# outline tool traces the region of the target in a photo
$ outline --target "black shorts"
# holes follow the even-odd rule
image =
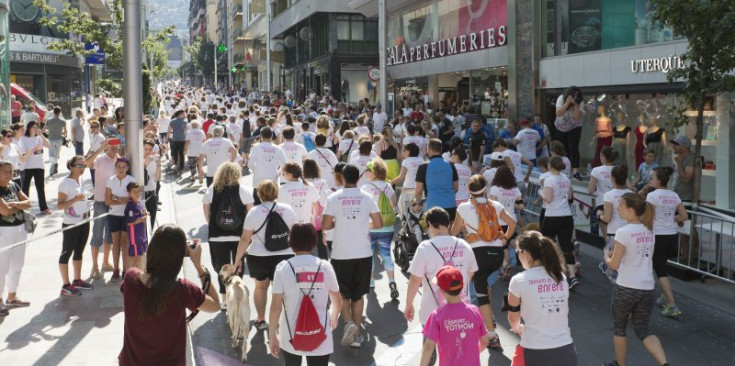
[[[370,280],[372,268],[372,257],[342,260],[334,259],[330,261],[334,269],[339,287],[340,293],[346,298],[353,301],[360,300],[363,296],[369,292],[370,286]]]
[[[655,235],[655,241],[652,262],[653,268],[657,278],[668,277],[667,261],[670,258],[676,257],[678,253],[679,235],[677,234],[672,234],[670,235]]]
[[[455,208],[444,208],[448,213],[450,218],[450,222],[453,222],[455,219],[457,210],[455,206]]]
[[[256,256],[247,254],[246,257],[246,263],[248,268],[249,276],[258,281],[273,280],[275,271],[277,265],[284,260],[291,259],[293,255],[258,256]]]
[[[126,218],[123,216],[118,216],[111,215],[107,216],[107,218],[108,223],[109,227],[111,233],[126,231]]]

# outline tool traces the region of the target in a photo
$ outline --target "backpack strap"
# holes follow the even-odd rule
[[[424,275],[427,281],[428,286],[432,293],[432,295],[437,305],[437,306],[441,306],[439,302],[435,292],[432,287],[431,282],[427,275]],[[429,241],[429,242],[436,251],[440,256],[442,260],[446,262],[445,258],[443,256],[436,246],[435,246],[433,242]],[[453,258],[455,252],[458,245],[458,241],[455,237],[455,243],[454,247],[450,256],[450,261],[452,257]]]
[[[333,167],[329,161],[319,149],[318,147],[315,147],[315,149],[319,154],[327,163],[330,167],[330,168],[334,168]]]
[[[266,218],[263,223],[257,230],[252,233],[255,234],[256,234],[262,230],[265,226],[269,220],[270,216],[277,204],[276,202],[273,202],[273,205],[266,216]]]

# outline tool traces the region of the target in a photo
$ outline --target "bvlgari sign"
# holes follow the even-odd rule
[[[429,5],[394,15],[390,21],[393,46],[386,49],[386,60],[388,66],[404,64],[506,46],[508,38],[508,13],[507,0],[454,0],[450,6],[436,10]]]
[[[465,53],[483,49],[499,47],[507,45],[507,28],[504,24],[495,29],[493,28],[476,33],[471,33],[420,45],[413,47],[407,47],[405,43],[400,46],[395,46],[387,49],[387,66],[395,65],[431,59]]]

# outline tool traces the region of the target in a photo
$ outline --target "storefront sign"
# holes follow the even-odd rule
[[[25,52],[11,51],[9,54],[9,61],[12,62],[38,64],[46,64],[63,66],[74,67],[80,67],[78,58],[69,56],[52,54],[31,52]]]
[[[388,22],[397,28],[390,29],[393,36],[393,47],[386,48],[387,66],[403,64],[499,47],[507,45],[508,36],[507,15],[507,0],[456,0],[456,5],[441,9],[437,12],[430,9],[437,0],[434,0],[425,6],[418,9],[396,14],[390,17],[400,17],[402,21]]]
[[[89,42],[85,44],[85,50],[94,50],[95,53],[91,54],[86,57],[86,64],[95,65],[101,65],[105,63],[106,55],[104,51],[100,49],[99,44],[96,42],[89,43]]]
[[[17,51],[33,53],[39,53],[63,55],[66,53],[62,51],[55,51],[48,49],[48,45],[54,41],[61,41],[62,39],[44,36],[15,33],[10,33],[9,37],[10,51]]]
[[[369,79],[373,81],[379,81],[381,76],[379,68],[373,66],[368,69],[368,75]]]
[[[686,66],[683,60],[678,56],[672,55],[668,57],[648,59],[631,60],[631,73],[637,73],[658,72],[667,73],[672,70],[684,68]]]

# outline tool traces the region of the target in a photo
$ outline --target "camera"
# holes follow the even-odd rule
[[[187,240],[186,245],[192,250],[193,250],[198,246],[199,242],[199,240],[198,239],[194,239],[192,240]],[[188,249],[185,253],[185,257],[189,257],[189,252]]]
[[[573,97],[576,103],[579,105],[583,102],[583,97],[581,93],[582,92],[577,92],[573,94]]]

